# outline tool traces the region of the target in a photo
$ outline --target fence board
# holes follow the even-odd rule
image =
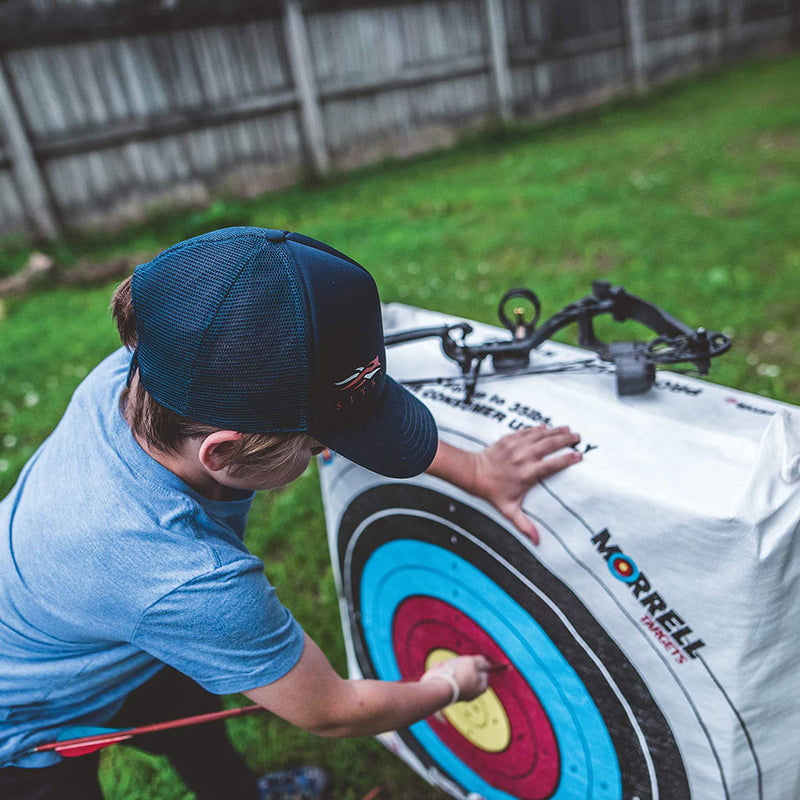
[[[8,169],[0,169],[0,233],[9,234],[18,230],[24,229],[27,223],[26,215],[14,181]]]

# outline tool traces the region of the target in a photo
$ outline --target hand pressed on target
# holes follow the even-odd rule
[[[448,444],[440,439],[435,457],[427,472],[448,481],[470,493],[485,499],[493,505],[535,544],[539,544],[539,534],[534,524],[522,509],[522,503],[527,493],[536,483],[581,460],[582,455],[574,450],[555,455],[561,449],[574,447],[580,440],[580,436],[567,427],[549,428],[543,425],[508,434],[478,453],[467,452]]]
[[[522,509],[522,503],[528,491],[540,481],[580,461],[583,455],[573,450],[556,455],[557,451],[575,446],[580,440],[580,436],[565,426],[551,429],[543,425],[526,429],[507,435],[475,454],[475,484],[474,493],[490,502],[524,534],[528,536],[535,544],[539,544],[539,534],[534,524]]]

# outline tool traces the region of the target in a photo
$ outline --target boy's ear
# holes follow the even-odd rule
[[[221,430],[210,434],[203,439],[198,452],[198,458],[206,469],[212,473],[222,471],[228,464],[227,455],[232,443],[239,440],[242,435],[238,432],[226,430]]]

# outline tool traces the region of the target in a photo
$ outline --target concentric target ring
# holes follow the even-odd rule
[[[490,784],[519,796],[536,798],[552,796],[559,779],[560,760],[557,740],[549,719],[539,699],[503,649],[469,617],[450,604],[427,596],[412,596],[398,605],[393,622],[393,647],[402,678],[417,679],[433,653],[452,655],[483,654],[495,664],[503,666],[503,672],[493,675],[491,687],[486,694],[472,703],[462,703],[444,711],[443,719],[432,717],[427,723],[445,746],[463,762],[469,764]]]
[[[527,613],[474,566],[436,545],[406,539],[389,542],[373,552],[364,569],[361,582],[362,606],[362,623],[378,678],[393,680],[402,678],[387,620],[392,618],[402,601],[425,592],[427,596],[451,605],[497,635],[515,668],[526,679],[530,695],[539,696],[546,713],[545,723],[534,734],[534,739],[553,726],[565,764],[559,781],[557,773],[544,781],[535,767],[537,753],[530,740],[511,754],[515,763],[503,770],[503,757],[474,754],[470,764],[464,762],[435,733],[427,721],[412,727],[413,733],[431,755],[455,778],[486,797],[495,789],[522,800],[579,800],[621,800],[621,786],[618,763],[609,733],[593,701],[572,668]],[[525,735],[520,728],[514,734]]]
[[[538,699],[558,745],[559,771],[551,788],[543,770],[547,723],[536,717],[527,750],[519,750],[511,765],[502,763],[503,753],[484,753],[456,729],[447,736],[428,720],[399,733],[405,743],[428,768],[442,773],[468,793],[477,792],[492,800],[516,798],[543,800],[690,800],[687,777],[672,731],[636,670],[574,593],[540,563],[525,545],[475,508],[414,484],[386,484],[365,491],[351,502],[340,522],[338,540],[339,562],[355,651],[363,675],[398,679],[419,663],[408,665],[397,651],[397,625],[421,629],[442,621],[431,617],[431,611],[416,609],[417,619],[402,619],[415,609],[408,603],[444,604],[470,620],[475,628],[493,641],[526,683],[524,696],[517,692],[517,705],[533,710],[532,696]],[[422,650],[432,644],[460,653],[454,641],[428,630]],[[518,732],[536,716],[528,710],[528,721],[512,712],[509,721]],[[505,690],[497,693],[507,711],[515,705]],[[437,605],[434,617],[446,613]]]

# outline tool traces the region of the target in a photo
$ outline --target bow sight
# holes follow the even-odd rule
[[[466,401],[470,400],[474,392],[482,364],[490,356],[494,371],[483,376],[506,376],[602,367],[596,358],[550,366],[530,366],[530,352],[572,322],[577,324],[579,346],[595,351],[600,360],[614,364],[619,395],[631,395],[645,393],[654,383],[656,366],[691,362],[700,375],[708,374],[711,359],[728,351],[732,343],[728,336],[700,328],[692,329],[657,306],[625,291],[623,287],[597,280],[592,283],[592,294],[568,305],[537,327],[542,307],[536,294],[525,288],[511,289],[504,294],[498,307],[499,320],[512,334],[510,339],[501,339],[470,345],[464,340],[474,329],[466,322],[442,326],[417,329],[389,335],[384,338],[387,346],[429,337],[439,337],[445,355],[459,364],[465,384]],[[658,335],[649,341],[626,341],[604,342],[596,337],[593,326],[593,317],[609,313],[618,323],[633,319]],[[526,323],[522,307],[514,307],[512,320],[505,314],[509,301],[518,298],[530,301],[534,310],[533,319]],[[442,382],[452,377],[404,381],[408,383]]]

